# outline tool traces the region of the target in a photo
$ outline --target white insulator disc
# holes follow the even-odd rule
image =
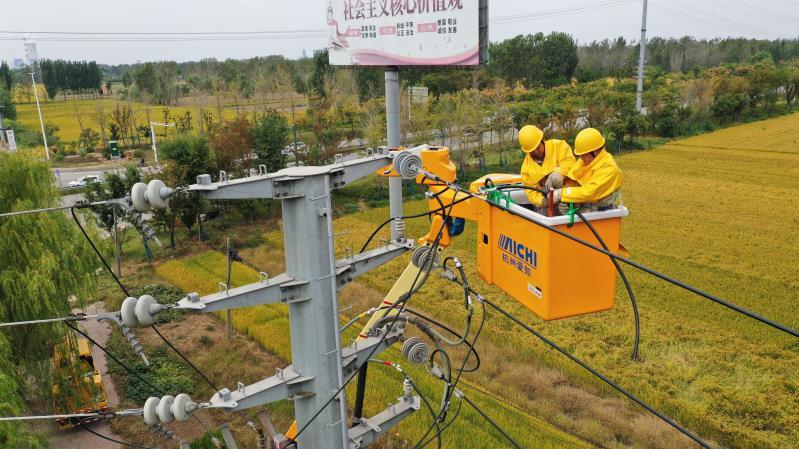
[[[170,395],[168,395],[161,398],[156,408],[156,412],[159,419],[161,423],[168,423],[173,421],[175,417],[172,413],[171,408],[175,398]]]
[[[156,409],[160,401],[160,399],[156,397],[149,397],[146,401],[143,408],[143,418],[145,423],[150,426],[155,425],[159,423],[159,418],[157,414]]]
[[[126,326],[131,327],[139,327],[139,322],[135,313],[135,309],[138,299],[134,297],[128,297],[123,301],[120,312],[122,321]]]
[[[142,295],[135,304],[135,314],[138,321],[141,326],[151,326],[155,321],[155,315],[151,313],[151,306],[158,303],[153,296],[147,295]]]
[[[172,405],[171,411],[176,421],[186,421],[190,418],[191,414],[188,410],[188,406],[192,403],[190,396],[184,393],[180,393],[182,394],[177,395]]]
[[[150,181],[147,185],[147,198],[151,206],[156,209],[166,209],[168,206],[168,199],[162,198],[161,195],[161,189],[167,186],[160,180],[155,179]]]
[[[131,200],[135,209],[140,212],[144,212],[150,209],[150,205],[147,199],[147,184],[140,182],[133,185],[131,192]]]

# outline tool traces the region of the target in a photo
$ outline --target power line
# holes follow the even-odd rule
[[[83,422],[79,423],[79,424],[82,429],[98,437],[114,443],[119,444],[125,446],[143,449],[153,449],[153,448],[146,446],[127,442],[115,439],[105,435],[99,433],[87,427]]]
[[[71,208],[71,212],[73,219],[81,231],[81,232],[103,264],[124,294],[129,297],[131,296],[127,289],[122,283],[118,277],[113,271],[103,255],[98,249],[90,237],[86,232],[79,220],[75,212],[75,208]],[[189,361],[187,357],[166,339],[160,332],[154,324],[151,327],[161,339],[166,344],[188,364],[198,375],[216,391],[220,391],[219,390],[202,371]]]
[[[472,401],[467,397],[460,390],[456,390],[455,394],[461,399],[471,406],[473,409],[493,427],[517,449],[522,449],[522,446],[516,441],[496,422],[484,412]]]
[[[223,41],[273,40],[321,38],[328,37],[326,29],[298,29],[295,30],[216,31],[161,32],[115,31],[104,32],[94,31],[38,31],[0,30],[0,35],[0,40],[23,40],[33,35],[36,41],[67,42],[178,42]],[[584,13],[633,3],[638,0],[608,0],[600,3],[586,4],[564,8],[526,13],[513,14],[491,18],[489,23],[499,25],[539,20],[550,18]]]
[[[666,415],[655,409],[602,374],[580,359],[570,353],[560,346],[517,318],[512,314],[488,299],[484,299],[485,303],[548,345],[585,369],[598,378],[671,426],[703,447],[707,449],[713,449],[710,445],[686,428],[677,423]]]

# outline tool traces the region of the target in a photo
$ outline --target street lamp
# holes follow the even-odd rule
[[[28,72],[31,76],[34,94],[35,94],[36,103],[39,117],[45,150],[46,158],[48,161],[50,160],[49,151],[43,119],[42,112],[40,106],[36,85],[35,78],[35,72]]]
[[[152,147],[154,154],[155,163],[158,164],[158,159],[156,141],[156,137],[154,129],[155,126],[171,127],[175,127],[175,124],[166,123],[150,122],[150,132],[151,130],[150,138],[151,136]]]

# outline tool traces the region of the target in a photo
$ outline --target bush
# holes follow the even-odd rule
[[[145,155],[145,154],[144,150],[140,149],[136,149],[133,154],[135,158],[139,159],[144,157]]]

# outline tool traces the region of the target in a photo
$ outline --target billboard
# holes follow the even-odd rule
[[[487,15],[487,0],[328,0],[327,21],[329,35],[328,46],[330,65],[390,66],[477,65],[481,62],[481,43],[487,40],[486,30],[482,28],[481,14]]]
[[[32,65],[37,64],[39,60],[36,42],[30,41],[25,41],[24,43],[25,59],[28,65]]]

